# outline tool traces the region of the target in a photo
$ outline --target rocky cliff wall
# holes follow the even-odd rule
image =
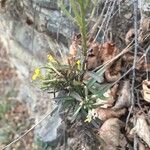
[[[19,100],[25,101],[28,107],[31,114],[31,118],[35,119],[35,123],[39,122],[42,117],[53,109],[55,106],[51,100],[53,96],[44,92],[40,90],[32,83],[31,78],[34,69],[40,66],[47,61],[47,54],[51,52],[51,50],[55,51],[59,55],[57,49],[61,50],[63,53],[67,53],[68,49],[67,48],[68,41],[66,40],[71,36],[71,31],[69,27],[69,23],[68,19],[64,18],[61,13],[58,9],[56,5],[56,1],[33,1],[31,4],[30,0],[17,1],[11,0],[6,1],[1,1],[0,18],[0,38],[3,49],[1,47],[0,51],[7,52],[9,57],[9,61],[12,67],[16,70],[17,76],[17,80],[15,77],[15,81],[18,84],[14,84],[14,80],[9,80],[9,84],[5,84],[5,90],[6,94],[14,88],[18,91],[17,98]],[[53,141],[57,136],[57,129],[59,125],[61,120],[57,114],[52,118],[48,117],[46,121],[36,128],[35,132],[38,137],[41,137],[43,141]],[[63,23],[61,27],[60,21]],[[0,56],[3,58],[3,55]]]

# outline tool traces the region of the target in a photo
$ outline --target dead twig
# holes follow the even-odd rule
[[[49,116],[51,115],[53,111],[50,112],[44,116],[41,120],[34,125],[28,130],[23,134],[10,143],[1,149],[2,150],[3,150],[9,147],[15,143],[20,140],[22,140],[22,138],[28,134],[30,132],[41,123]]]
[[[102,11],[101,14],[97,20],[97,21],[92,28],[89,33],[90,37],[93,37],[98,27],[101,23],[103,18],[104,12],[106,8],[108,1],[109,0],[105,0],[107,1],[105,3]]]

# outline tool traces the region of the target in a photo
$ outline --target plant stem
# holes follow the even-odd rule
[[[84,6],[84,1],[82,0],[80,0],[78,1],[80,5],[81,19],[81,26],[78,28],[80,28],[80,32],[82,36],[82,52],[84,57],[83,60],[83,64],[82,68],[83,67],[82,69],[84,72],[85,68],[85,61],[87,53],[87,41],[86,43],[87,39],[87,31],[86,27],[87,29],[87,24],[85,19],[86,17],[86,8]]]

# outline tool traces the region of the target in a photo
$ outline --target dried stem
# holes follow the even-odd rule
[[[2,150],[3,150],[9,147],[15,143],[20,140],[22,140],[22,138],[28,134],[30,132],[41,123],[49,116],[50,116],[52,112],[50,112],[44,116],[41,120],[34,125],[28,130],[23,134],[10,143],[1,149]]]
[[[105,0],[107,1],[105,3],[102,11],[101,14],[97,20],[97,21],[92,28],[89,33],[90,37],[93,37],[96,32],[96,31],[98,27],[101,23],[103,18],[104,12],[106,8],[108,1],[109,0]]]

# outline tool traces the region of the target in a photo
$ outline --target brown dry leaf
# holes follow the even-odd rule
[[[76,58],[74,56],[70,55],[68,57],[68,63],[70,66],[74,66],[75,64]]]
[[[144,65],[145,66],[145,61],[144,58],[140,60],[140,58],[139,57],[137,57],[137,61],[139,61],[139,62],[136,64],[136,68],[137,70],[142,70],[145,69]],[[139,60],[140,60],[140,61]]]
[[[69,53],[71,55],[75,57],[77,54],[78,47],[81,43],[81,35],[80,34],[78,35],[74,35],[74,36],[71,43],[69,50],[70,50]]]
[[[149,146],[150,149],[150,127],[147,122],[144,115],[142,114],[143,115],[138,115],[137,118],[135,126],[133,129],[131,129],[130,133],[131,135],[136,134]]]
[[[137,70],[141,70],[143,71],[146,70],[144,71],[148,70],[146,71],[150,70],[149,64],[146,65],[145,62],[144,58],[141,59],[142,55],[140,54],[138,54],[137,58],[136,58],[138,63],[136,64],[136,68]],[[124,55],[122,58],[124,62],[128,65],[130,64],[131,66],[133,63],[134,57],[134,53],[130,52],[129,52],[125,54]]]
[[[131,95],[130,88],[130,84],[129,80],[125,80],[127,81],[124,81],[123,86],[121,90],[117,101],[114,107],[112,108],[114,109],[118,109],[126,107],[130,107],[131,103]]]
[[[74,35],[72,40],[71,43],[70,48],[69,46],[69,51],[68,62],[70,65],[74,64],[75,60],[76,55],[77,57],[77,51],[78,53],[79,46],[81,43],[81,35],[80,34],[78,35]]]
[[[121,77],[121,73],[119,72],[116,74],[113,73],[113,70],[112,72],[110,68],[106,70],[105,73],[105,77],[108,82],[112,82],[116,81]]]
[[[142,18],[140,22],[140,29],[143,30],[141,31],[145,33],[146,32],[150,31],[150,17],[144,17],[146,18]]]
[[[100,53],[101,61],[104,63],[113,58],[118,54],[118,48],[115,46],[116,45],[110,42],[107,42],[105,43],[100,46],[100,51],[99,49]]]
[[[77,51],[78,47],[77,49],[78,45],[75,43],[77,42],[73,42],[70,46],[70,48],[68,49],[70,49],[69,53],[70,55],[75,57],[77,55]]]
[[[120,129],[124,126],[123,122],[116,118],[113,118],[109,119],[106,121],[104,123],[101,127],[99,131],[99,135],[102,140],[102,149],[105,150],[117,150],[119,145],[119,141],[121,134]]]
[[[143,68],[145,71],[150,72],[150,64],[148,64],[144,63],[144,68]]]
[[[100,120],[104,121],[110,118],[118,118],[125,114],[126,110],[126,108],[115,110],[113,110],[109,108],[98,108],[94,111],[96,111],[96,115]]]
[[[93,70],[97,67],[100,66],[100,63],[96,56],[89,57],[89,55],[86,60],[86,64],[87,70],[90,70],[88,71]]]
[[[118,48],[115,46],[116,45],[110,42],[108,42],[104,43],[104,44],[100,46],[100,58],[103,63],[108,62],[106,61],[110,60],[115,57],[118,53]],[[110,63],[108,68],[105,72],[105,77],[108,82],[112,82],[115,81],[121,77],[120,71],[121,69],[121,61],[118,61],[115,65],[113,64],[112,66],[112,63]]]
[[[133,39],[135,35],[134,34],[134,29],[129,29],[129,30],[126,35],[125,38],[125,42],[127,46]]]
[[[121,73],[120,72],[122,68],[121,67],[121,59],[113,63],[113,65],[108,68],[105,72],[105,77],[108,82],[113,82],[117,80],[121,77]]]
[[[118,84],[115,84],[111,89],[111,93],[110,94],[114,99],[115,100],[117,93],[118,88]],[[113,102],[114,102],[114,101],[113,100]]]
[[[107,100],[104,100],[99,98],[97,99],[97,103],[102,105],[101,108],[107,108],[112,107],[114,102],[115,102],[115,99],[118,87],[118,84],[115,84],[112,88],[107,90],[104,94],[105,97],[107,97]]]
[[[145,101],[150,102],[150,81],[148,80],[144,80],[142,84],[143,90],[143,97]]]
[[[144,144],[139,141],[138,143],[139,149],[140,150],[146,150],[146,148]]]
[[[99,55],[99,51],[100,45],[98,42],[90,42],[89,41],[88,46],[87,56],[98,56]]]
[[[126,54],[124,54],[122,58],[124,62],[125,62],[129,64],[133,63],[133,60],[134,60],[134,53],[133,52],[127,52]],[[136,59],[137,59],[137,61],[138,62],[137,65],[140,63],[143,63],[144,59],[141,59],[142,56],[141,54],[139,54],[136,56],[137,57]],[[141,59],[141,60],[140,59]],[[139,61],[140,60],[140,61]]]
[[[124,54],[122,58],[124,62],[133,62],[134,56],[135,55],[131,52],[126,52],[128,53]]]
[[[97,104],[101,105],[101,108],[106,108],[111,107],[114,102],[115,101],[113,96],[111,95],[111,91],[109,88],[103,95],[108,99],[106,100],[98,98],[97,101],[96,99]],[[94,96],[93,95],[93,97],[94,97]]]
[[[87,68],[88,70],[92,70],[99,66],[103,63],[104,63],[109,60],[116,56],[118,52],[118,50],[116,46],[114,46],[116,45],[110,42],[107,42],[103,44],[100,44],[96,42],[89,42],[88,45],[89,48],[86,61]]]
[[[143,16],[140,22],[140,33],[138,39],[138,40],[140,43],[141,44],[144,46],[146,42],[147,43],[149,40],[150,26],[150,17],[148,17],[144,16],[144,18]]]
[[[101,60],[99,54],[99,48],[100,44],[96,42],[90,42],[92,43],[88,43],[88,47],[90,47],[88,49],[86,61],[87,68],[88,70],[92,70],[99,66],[101,64]]]

